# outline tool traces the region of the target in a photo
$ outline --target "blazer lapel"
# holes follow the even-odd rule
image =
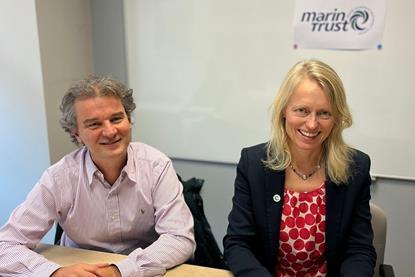
[[[327,257],[331,257],[333,252],[335,250],[341,222],[344,202],[345,190],[346,189],[345,185],[338,186],[334,183],[330,181],[327,181],[326,190],[326,253]]]
[[[267,169],[265,171],[266,176],[265,181],[265,193],[264,197],[265,201],[267,215],[268,233],[268,240],[270,249],[269,253],[271,253],[270,257],[270,263],[275,263],[277,258],[278,243],[279,239],[280,219],[281,221],[282,208],[284,201],[284,187],[285,175],[284,171],[278,171]]]

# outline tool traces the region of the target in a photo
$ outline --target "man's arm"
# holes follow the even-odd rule
[[[5,226],[0,230],[0,276],[14,276],[18,275],[31,276],[103,276],[120,276],[118,271],[115,267],[108,264],[77,264],[65,267],[59,265],[46,259],[46,258],[31,250],[36,247],[39,241],[52,226],[57,216],[54,193],[49,190],[51,180],[46,172],[27,197],[25,201],[14,210]]]
[[[115,264],[123,275],[121,276],[130,276],[138,273],[138,276],[152,276],[164,274],[167,269],[187,261],[192,255],[195,249],[195,245],[193,227],[193,219],[190,211],[186,204],[182,193],[183,189],[172,166],[171,161],[159,165],[154,171],[154,179],[156,183],[152,192],[155,214],[155,230],[160,235],[158,239],[145,249],[138,248],[129,254],[128,258]]]
[[[13,211],[8,221],[0,230],[0,276],[7,276],[15,274],[20,274],[38,276],[48,276],[60,266],[49,261],[42,256],[31,250],[35,248],[40,240],[52,226],[56,217],[55,209],[54,198],[48,189],[40,181],[27,196],[26,200]],[[46,172],[42,177],[43,181],[49,177]]]

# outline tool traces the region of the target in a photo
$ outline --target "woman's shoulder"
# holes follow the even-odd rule
[[[354,163],[369,163],[370,165],[370,158],[368,154],[360,150],[353,148],[351,148],[352,154],[352,159]]]
[[[245,164],[249,164],[251,168],[252,166],[262,168],[264,167],[264,161],[266,160],[267,156],[267,143],[259,143],[261,144],[254,145],[247,147],[243,148],[241,152],[241,156],[240,163]]]
[[[352,170],[352,174],[356,176],[356,175],[363,174],[369,174],[370,169],[371,165],[371,161],[369,155],[362,151],[357,149],[352,148],[351,165]]]
[[[267,145],[267,143],[261,143],[259,144],[254,145],[246,147],[245,147],[241,150],[244,152],[252,153],[253,154],[257,153],[258,154],[266,153]]]

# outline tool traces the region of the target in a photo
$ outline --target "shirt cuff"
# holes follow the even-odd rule
[[[113,264],[118,268],[120,272],[122,277],[126,277],[135,276],[139,277],[156,276],[162,276],[167,271],[163,268],[158,268],[146,266],[137,267],[136,263],[129,258],[120,261]]]
[[[33,272],[33,276],[45,277],[49,277],[50,276],[57,270],[63,266],[61,266],[55,263],[46,263],[44,264],[35,270],[35,272]]]

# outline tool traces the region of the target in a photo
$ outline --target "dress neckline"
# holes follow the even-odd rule
[[[318,187],[310,191],[296,191],[289,189],[285,187],[284,186],[284,191],[289,193],[292,194],[300,194],[302,193],[307,194],[315,192],[319,192],[321,190],[325,188],[325,183],[327,182],[323,181]]]

